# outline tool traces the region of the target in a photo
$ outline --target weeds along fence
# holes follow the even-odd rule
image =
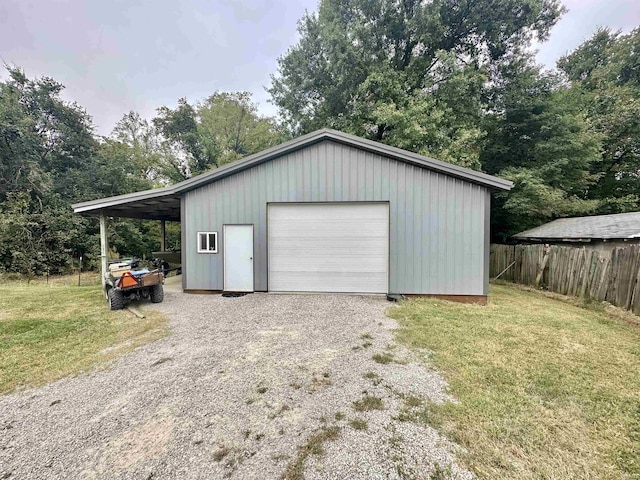
[[[500,275],[500,279],[533,286],[540,286],[557,293],[581,297],[597,301],[605,301],[640,314],[640,246],[625,246],[613,248],[610,254],[603,254],[587,247],[572,247],[552,245],[509,245],[495,244],[491,246],[490,271],[491,279]]]

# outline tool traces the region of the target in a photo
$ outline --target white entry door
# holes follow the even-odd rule
[[[388,293],[389,205],[384,203],[310,203],[306,204],[270,204],[268,213],[269,290],[279,292],[337,292],[360,293]]]
[[[234,292],[254,292],[253,229],[253,225],[224,225],[224,290]]]

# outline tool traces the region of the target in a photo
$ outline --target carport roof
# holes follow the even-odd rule
[[[103,213],[108,216],[117,217],[174,221],[180,221],[180,194],[173,191],[172,187],[160,188],[84,202],[72,205],[74,212],[90,215],[97,215]]]
[[[513,185],[510,181],[404,150],[330,129],[321,129],[210,171],[171,186],[85,202],[72,205],[76,213],[91,214],[103,213],[110,216],[167,220],[180,220],[180,195],[186,192],[310,145],[325,140],[329,140],[434,171],[458,178],[493,189],[510,190]]]

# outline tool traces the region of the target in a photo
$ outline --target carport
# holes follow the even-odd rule
[[[101,278],[104,287],[105,277],[108,267],[108,256],[109,244],[107,232],[107,223],[109,217],[155,220],[159,221],[161,229],[160,242],[160,249],[163,253],[166,249],[166,221],[181,222],[180,194],[174,191],[173,186],[156,189],[84,202],[72,205],[74,212],[99,218],[101,253]]]

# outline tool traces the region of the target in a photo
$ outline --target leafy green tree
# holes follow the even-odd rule
[[[174,153],[172,162],[170,162],[164,172],[171,182],[178,182],[213,168],[217,167],[218,152],[214,149],[207,148],[203,143],[202,139],[198,132],[198,120],[196,110],[189,104],[185,98],[180,98],[176,109],[171,109],[165,106],[158,108],[157,116],[153,119],[153,123],[166,140],[170,149]]]
[[[249,92],[217,92],[192,107],[184,98],[179,100],[176,109],[162,107],[158,109],[158,116],[152,121],[166,139],[174,153],[174,162],[164,171],[171,181],[179,181],[280,143],[284,138],[283,132],[272,119],[260,116]]]
[[[253,153],[258,152],[282,142],[285,138],[283,132],[276,125],[272,119],[260,116],[249,92],[217,92],[197,104],[197,114],[199,119],[198,134],[206,148],[217,153],[217,165],[220,166]]]
[[[6,200],[9,193],[20,191],[33,191],[42,194],[49,188],[50,180],[49,175],[41,168],[40,159],[43,154],[37,128],[36,119],[28,114],[25,106],[21,101],[22,95],[17,85],[12,81],[0,83],[0,203]],[[17,76],[20,72],[11,70],[10,75]]]
[[[67,272],[79,254],[84,254],[88,264],[99,259],[99,245],[96,220],[73,214],[69,204],[74,202],[120,194],[151,187],[155,158],[146,153],[145,133],[137,130],[125,131],[125,123],[121,122],[115,131],[119,139],[96,139],[90,119],[85,111],[76,104],[63,101],[60,96],[63,86],[49,78],[29,79],[18,68],[8,67],[8,78],[0,84],[0,271],[18,272],[30,275]],[[138,228],[139,237],[132,244],[145,245],[144,230]],[[144,123],[135,118],[130,118],[127,127]]]
[[[75,200],[83,196],[93,188],[91,171],[97,143],[93,136],[93,130],[90,117],[78,104],[65,102],[60,99],[60,93],[64,87],[53,79],[46,77],[35,80],[29,80],[20,69],[8,68],[10,79],[4,86],[8,91],[13,91],[20,105],[22,112],[22,122],[16,117],[17,123],[11,123],[9,128],[18,128],[31,140],[29,153],[36,161],[39,168],[49,175],[51,191],[59,194],[64,198]]]
[[[561,216],[594,212],[600,204],[588,194],[598,181],[601,137],[582,108],[580,97],[560,77],[544,72],[533,63],[530,47],[533,38],[543,41],[564,10],[559,1],[495,1],[435,0],[430,2],[379,0],[322,0],[317,13],[305,14],[299,25],[300,41],[279,59],[279,69],[268,91],[293,132],[300,133],[328,126],[515,180],[515,188],[510,194],[498,196],[494,210],[495,233],[509,234]]]
[[[484,119],[487,136],[480,159],[485,172],[511,179],[516,184],[510,193],[497,195],[493,212],[494,230],[496,234],[513,234],[559,217],[594,213],[598,202],[588,200],[588,191],[597,182],[597,171],[600,158],[600,137],[581,110],[580,100],[571,89],[566,87],[558,76],[543,72],[529,59],[522,57],[501,65],[501,82],[495,85],[492,91],[492,111]]]
[[[0,269],[30,274],[57,273],[69,267],[72,255],[87,248],[86,241],[87,231],[91,229],[90,221],[72,214],[69,203],[85,197],[94,191],[94,160],[97,143],[93,137],[90,119],[80,107],[60,100],[62,85],[47,77],[31,81],[17,68],[7,67],[8,79],[0,83],[0,195]]]
[[[0,83],[0,271],[14,271],[31,275],[66,272],[80,253],[90,265],[98,260],[98,227],[95,219],[74,215],[70,207],[71,203],[127,193],[177,181],[278,143],[283,136],[272,120],[260,116],[248,93],[217,93],[193,107],[182,98],[175,109],[161,108],[153,121],[149,122],[133,112],[126,113],[108,138],[95,136],[90,118],[79,105],[61,100],[62,85],[47,77],[30,79],[18,68],[8,67],[8,78]],[[159,225],[155,221],[117,219],[110,224],[110,243],[119,254],[146,257],[159,248]],[[169,247],[179,247],[179,228],[169,227]]]
[[[73,214],[70,210],[67,202],[63,201],[57,194],[46,198],[46,202],[33,202],[28,192],[12,192],[0,206],[0,271],[18,272],[32,277],[37,275],[66,273],[72,266],[73,259],[84,253],[88,260],[99,259],[99,243],[96,236],[90,234],[92,227],[90,220]]]
[[[601,29],[573,52],[559,60],[558,66],[566,75],[582,102],[582,109],[600,134],[603,140],[602,160],[594,168],[593,173],[598,175],[598,182],[588,191],[589,198],[600,200],[598,212],[613,213],[640,209],[640,60],[638,54],[640,50],[640,28],[625,35],[614,33],[607,29]]]
[[[114,149],[114,156],[119,156],[127,161],[128,167],[121,165],[126,169],[129,176],[139,181],[147,181],[160,183],[164,181],[164,174],[175,162],[174,154],[169,149],[157,128],[150,122],[143,118],[136,112],[130,111],[121,118],[114,128],[109,138],[105,139],[102,147],[107,150]],[[138,187],[134,187],[129,190],[141,189]]]
[[[154,184],[153,179],[158,177],[155,171],[160,166],[146,167],[147,158],[143,159],[141,163],[138,162],[136,149],[126,144],[109,138],[102,140],[96,154],[95,176],[93,192],[83,200],[119,195],[152,188]]]
[[[328,126],[402,147],[476,167],[482,133],[477,127],[484,107],[483,86],[493,79],[493,67],[507,56],[516,54],[529,45],[532,35],[543,41],[563,11],[558,0],[436,0],[429,2],[410,0],[399,2],[392,0],[322,0],[317,13],[306,14],[299,23],[300,41],[278,60],[278,74],[273,77],[269,92],[292,131],[297,134]]]

